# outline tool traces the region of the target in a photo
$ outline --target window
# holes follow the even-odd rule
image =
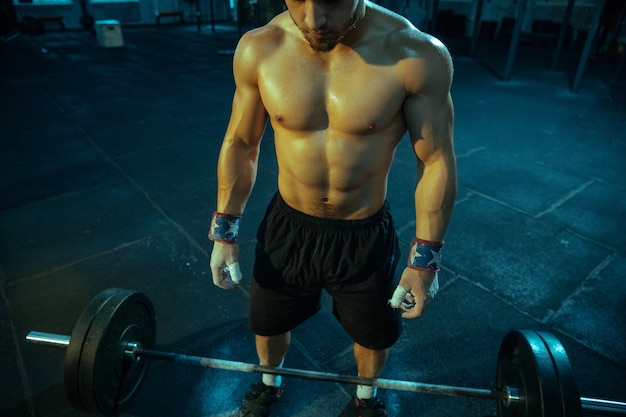
[[[71,5],[73,0],[14,0],[14,4],[20,6],[27,6],[32,5],[36,6],[47,5]]]

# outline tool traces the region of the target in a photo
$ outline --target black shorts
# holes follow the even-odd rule
[[[277,193],[271,202],[261,223],[257,235],[256,256],[250,294],[249,319],[250,328],[257,335],[270,336],[288,332],[319,311],[323,288],[331,295],[333,300],[333,313],[353,340],[366,348],[378,350],[392,346],[400,336],[402,328],[399,310],[392,309],[387,303],[394,290],[394,276],[400,255],[398,240],[393,224],[387,201],[379,212],[366,219],[358,220],[337,220],[316,218],[290,208]]]

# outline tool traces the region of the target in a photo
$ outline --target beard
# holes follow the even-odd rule
[[[311,48],[316,52],[328,52],[334,49],[343,37],[338,35],[334,32],[322,38],[315,37],[305,32],[303,32],[305,39]]]
[[[300,28],[300,30],[312,50],[316,52],[328,52],[332,50],[342,41],[345,36],[357,26],[357,24],[362,18],[364,14],[361,10],[361,6],[362,2],[359,2],[357,9],[351,15],[351,20],[341,32],[331,31],[326,31],[322,28],[322,35],[316,37],[313,33],[304,30]]]

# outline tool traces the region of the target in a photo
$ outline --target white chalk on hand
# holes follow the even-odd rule
[[[438,292],[439,288],[438,273],[435,273],[435,276],[433,281],[427,292],[427,296],[433,299]]]
[[[224,268],[224,270],[230,277],[233,282],[237,284],[241,282],[242,278],[242,272],[240,266],[238,262],[229,265]]]
[[[398,285],[393,294],[391,299],[389,300],[388,301],[392,308],[399,308],[405,297],[408,293],[408,291],[404,288],[402,286]]]

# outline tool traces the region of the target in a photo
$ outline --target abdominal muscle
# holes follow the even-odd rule
[[[383,138],[380,134],[346,135],[328,130],[299,133],[283,130],[275,125],[275,142],[279,169],[278,184],[281,196],[287,204],[295,209],[316,217],[336,219],[359,219],[366,218],[376,213],[382,206],[386,197],[388,173],[399,138]]]

